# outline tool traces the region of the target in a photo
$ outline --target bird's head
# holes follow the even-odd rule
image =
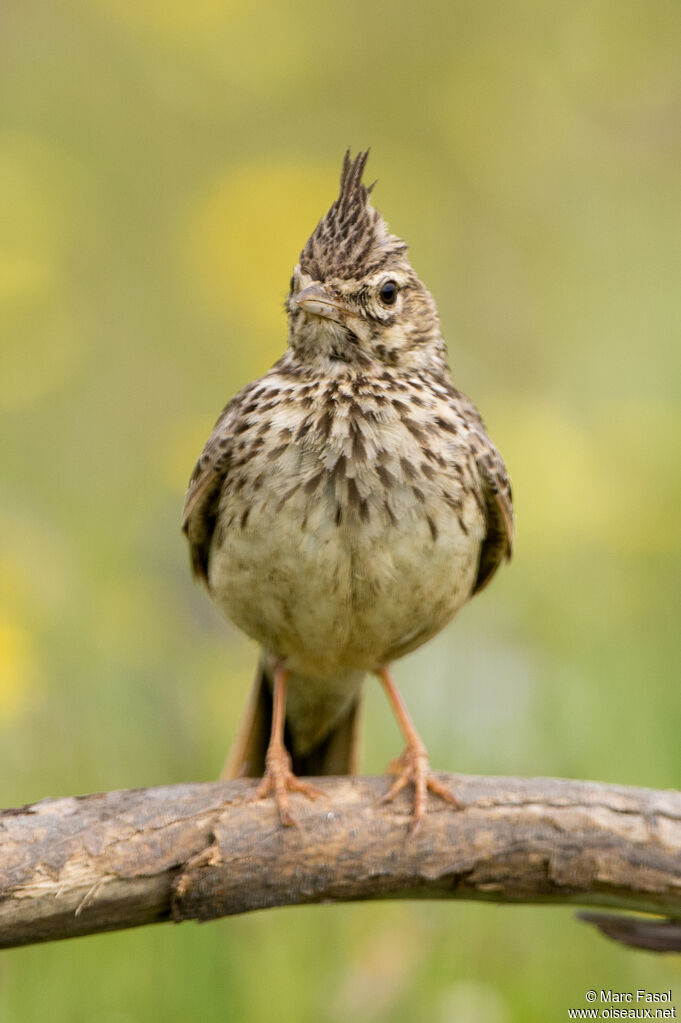
[[[341,174],[339,195],[307,241],[292,275],[286,306],[289,323],[289,345],[300,360],[308,363],[320,360],[362,369],[377,364],[409,371],[446,360],[435,303],[409,263],[406,243],[391,233],[379,212],[370,204],[372,186],[363,185],[362,178],[368,155],[368,150],[351,159],[349,150],[345,155]]]

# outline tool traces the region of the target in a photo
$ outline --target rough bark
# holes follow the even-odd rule
[[[299,827],[281,827],[272,800],[247,803],[254,781],[198,783],[47,800],[0,814],[0,948],[164,921],[205,920],[272,906],[385,898],[481,899],[502,902],[556,902],[643,911],[673,918],[677,922],[585,913],[602,931],[619,940],[658,950],[681,949],[681,793],[560,780],[440,775],[464,801],[465,809],[457,811],[432,797],[423,830],[414,837],[407,832],[411,805],[407,794],[387,806],[376,805],[387,780],[361,777],[316,780],[329,796],[312,802],[295,794],[292,800]]]

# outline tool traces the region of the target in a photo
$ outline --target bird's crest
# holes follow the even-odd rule
[[[352,160],[349,148],[345,154],[341,174],[339,195],[324,217],[320,220],[301,253],[300,268],[316,280],[323,281],[332,277],[347,279],[377,270],[395,254],[405,252],[407,247],[403,241],[390,233],[380,213],[370,204],[370,195],[375,183],[369,186],[363,185],[362,178],[370,150],[362,151]]]

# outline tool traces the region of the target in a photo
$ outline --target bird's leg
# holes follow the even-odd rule
[[[264,775],[251,800],[259,800],[273,794],[282,824],[287,825],[297,824],[291,810],[289,792],[298,791],[311,798],[324,794],[322,790],[297,778],[291,768],[291,758],[284,744],[285,713],[287,686],[289,670],[278,664],[274,670],[273,685],[273,704],[271,733],[265,760],[266,767]]]
[[[463,804],[450,790],[439,781],[431,771],[427,751],[410,717],[405,704],[392,679],[389,670],[386,666],[381,666],[376,673],[385,690],[406,742],[406,747],[402,755],[390,764],[388,770],[397,776],[388,792],[381,798],[380,803],[390,802],[411,782],[414,787],[414,806],[410,832],[415,835],[421,828],[426,810],[428,789],[460,810]]]

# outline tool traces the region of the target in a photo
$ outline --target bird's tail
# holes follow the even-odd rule
[[[238,732],[230,750],[221,775],[222,780],[240,777],[261,777],[265,770],[265,758],[270,736],[272,720],[272,684],[263,658],[261,657]],[[360,715],[361,696],[359,692],[346,712],[334,725],[329,733],[312,749],[302,754],[293,749],[288,727],[285,734],[285,743],[292,757],[292,769],[297,776],[343,775],[357,773],[359,760]]]

